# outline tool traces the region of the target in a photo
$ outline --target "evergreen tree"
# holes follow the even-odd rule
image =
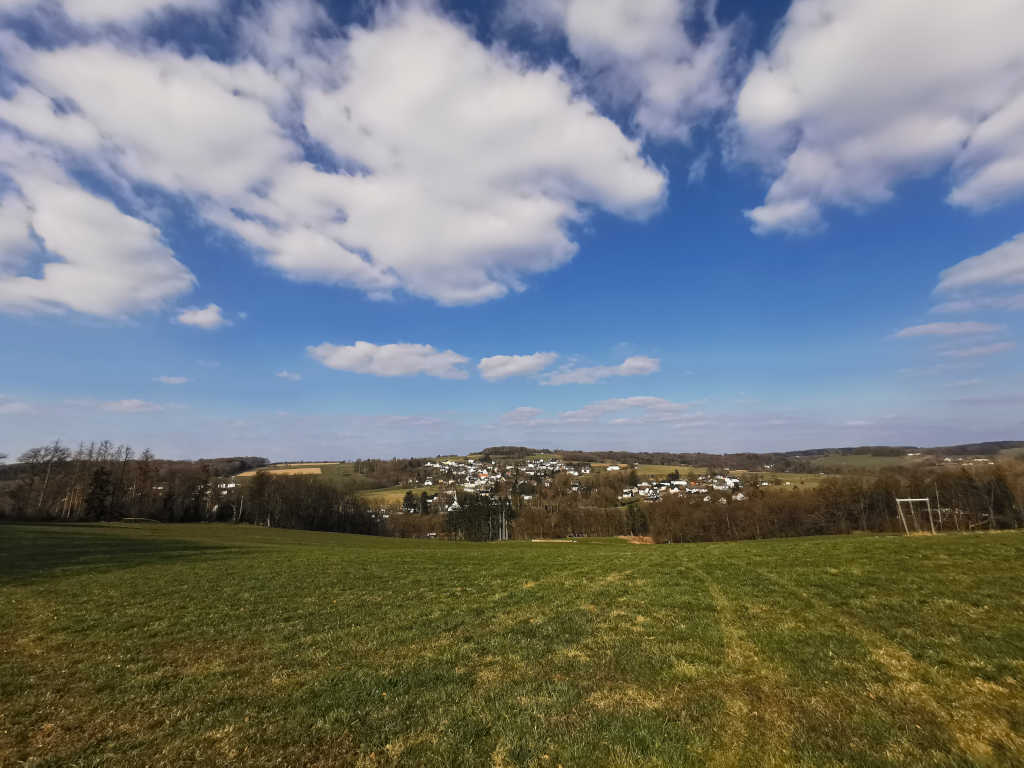
[[[112,474],[109,468],[101,465],[95,468],[90,479],[89,488],[84,501],[86,519],[94,520],[102,520],[107,516],[109,509],[109,503],[112,487]]]
[[[412,491],[410,490],[405,493],[402,505],[403,509],[408,513],[415,513],[417,510],[417,501]]]

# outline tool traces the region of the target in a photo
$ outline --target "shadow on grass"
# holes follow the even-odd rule
[[[0,525],[0,583],[33,580],[57,571],[72,569],[88,569],[93,572],[128,568],[231,550],[236,555],[237,549],[230,547],[197,543],[191,541],[133,535],[127,532],[99,529],[71,524],[51,524],[47,525]]]

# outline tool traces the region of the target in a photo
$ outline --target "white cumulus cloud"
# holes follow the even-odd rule
[[[118,317],[159,308],[169,300],[192,289],[196,279],[163,242],[157,227],[123,212],[114,203],[87,190],[60,169],[50,154],[36,146],[0,132],[0,181],[5,175],[12,186],[2,197],[0,209],[0,310],[19,312],[62,312],[68,310],[105,317]],[[28,257],[37,256],[43,267],[37,272],[28,270],[33,260]]]
[[[210,303],[205,308],[194,307],[186,308],[178,312],[175,320],[180,324],[201,328],[207,330],[214,330],[232,324],[224,315],[218,304]]]
[[[257,256],[290,279],[353,286],[378,299],[403,291],[447,305],[480,303],[524,288],[527,276],[555,269],[576,255],[574,232],[593,208],[632,218],[648,217],[664,203],[667,182],[664,174],[643,155],[641,144],[596,110],[558,65],[532,66],[499,45],[486,45],[441,12],[413,3],[382,8],[369,25],[336,29],[315,5],[301,0],[284,0],[247,13],[236,28],[243,30],[230,59],[217,60],[128,34],[96,33],[76,42],[33,46],[8,35],[10,64],[19,83],[0,103],[3,120],[31,141],[131,189],[142,185],[188,201],[205,221],[232,234]],[[173,5],[152,0],[140,3],[75,2],[73,12],[100,21],[105,7],[116,20]],[[45,306],[30,290],[33,284],[20,282],[7,288],[27,306]],[[166,264],[170,256],[150,224],[143,226]],[[143,302],[130,285],[118,303],[130,308]],[[168,295],[182,283],[150,280]],[[306,156],[311,140],[322,157],[315,165]],[[204,1],[173,2],[174,6],[203,8]],[[8,231],[20,232],[17,210]],[[100,276],[120,272],[91,265]],[[116,241],[122,227],[107,226]]]
[[[465,379],[468,375],[462,365],[468,362],[467,358],[451,350],[440,351],[428,344],[399,343],[379,345],[364,341],[358,341],[351,345],[343,346],[325,342],[319,345],[306,347],[309,355],[331,369],[389,377],[423,374],[444,379]]]
[[[630,356],[618,365],[581,367],[568,366],[544,376],[543,383],[549,385],[558,385],[578,383],[583,384],[593,383],[602,379],[613,377],[621,377],[652,374],[660,370],[660,359],[644,356]]]
[[[539,27],[558,30],[564,35],[570,50],[601,90],[613,103],[630,107],[637,127],[650,136],[688,141],[693,126],[731,103],[738,57],[736,25],[720,26],[715,15],[717,3],[706,0],[608,0],[594,3],[589,0],[534,0],[510,4],[508,15],[515,21],[525,21]]]
[[[516,376],[525,376],[539,373],[551,365],[558,357],[557,353],[549,352],[539,352],[528,355],[496,355],[481,359],[478,364],[478,369],[482,377],[490,382]]]
[[[1024,57],[1020,56],[1024,5],[1014,0],[901,0],[794,0],[766,52],[758,56],[737,97],[734,122],[740,139],[736,154],[759,161],[774,179],[763,204],[747,212],[756,231],[815,229],[822,224],[822,207],[832,205],[857,209],[890,200],[899,181],[949,168],[954,172],[950,203],[980,209],[1024,192]]]

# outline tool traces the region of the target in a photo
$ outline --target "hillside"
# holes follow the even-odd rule
[[[703,766],[707,765],[818,766],[1020,765],[1024,760],[1024,698],[1020,666],[1024,637],[1024,602],[1018,587],[1024,572],[1024,533],[924,537],[848,537],[679,546],[637,546],[616,540],[576,544],[475,544],[396,540],[223,525],[4,526],[0,540],[0,626],[0,764],[151,766],[326,766]]]

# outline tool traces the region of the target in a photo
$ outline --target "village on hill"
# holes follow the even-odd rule
[[[491,459],[457,458],[429,461],[424,464],[426,475],[419,483],[415,477],[409,479],[408,484],[417,486],[426,495],[425,504],[457,508],[459,492],[489,496],[497,494],[517,497],[526,502],[531,501],[541,488],[550,489],[557,484],[566,492],[579,494],[591,487],[590,478],[596,473],[614,473],[622,487],[617,499],[622,503],[653,502],[678,494],[699,495],[706,504],[715,500],[723,504],[733,501],[742,502],[747,498],[741,490],[743,483],[739,477],[726,474],[691,473],[690,479],[683,479],[677,470],[664,479],[639,480],[637,473],[639,464],[612,464],[596,467],[588,463],[568,463],[555,456],[509,463]],[[564,483],[558,484],[559,477],[566,479]],[[761,485],[769,485],[768,481],[761,481]]]

